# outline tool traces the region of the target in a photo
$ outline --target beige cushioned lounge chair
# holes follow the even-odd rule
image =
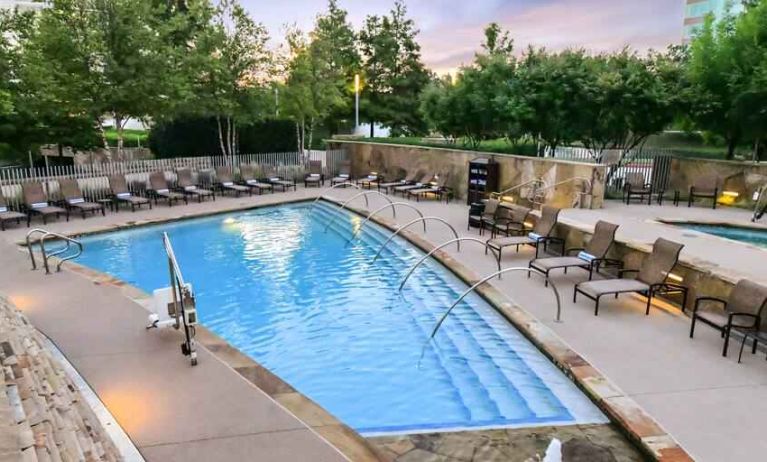
[[[562,247],[561,251],[564,252],[564,240],[550,236],[557,222],[558,216],[560,209],[549,206],[543,206],[540,217],[532,231],[528,235],[522,236],[513,236],[501,238],[492,238],[487,241],[487,246],[497,251],[498,260],[500,261],[502,250],[507,247],[514,246],[519,252],[519,246],[528,245],[535,247],[535,258],[538,258],[539,249],[541,245],[546,246],[550,243],[556,243]]]
[[[104,204],[86,201],[76,179],[67,178],[59,181],[60,190],[67,208],[72,209],[76,209],[80,211],[84,220],[87,212],[95,213],[100,212],[105,216],[105,209]]]
[[[26,182],[22,184],[22,191],[24,199],[24,203],[28,211],[27,220],[27,227],[30,223],[32,214],[37,214],[41,216],[44,224],[47,224],[47,217],[54,215],[58,218],[61,214],[65,214],[68,222],[69,218],[69,211],[63,208],[55,206],[51,206],[44,191],[43,186],[40,182]]]

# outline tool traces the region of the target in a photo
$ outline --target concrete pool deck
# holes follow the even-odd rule
[[[233,459],[259,451],[265,460],[289,456],[293,460],[343,460],[341,455],[314,433],[208,353],[201,351],[201,366],[191,369],[178,352],[178,337],[157,332],[146,335],[142,328],[146,312],[123,296],[118,288],[96,285],[70,272],[48,277],[29,271],[28,257],[13,246],[26,235],[27,228],[13,228],[0,235],[5,251],[0,254],[0,290],[11,296],[33,322],[55,342],[96,391],[148,460],[191,460],[192,454],[202,460],[227,453]],[[595,319],[587,301],[572,304],[567,295],[573,281],[583,280],[576,270],[567,276],[555,276],[564,295],[564,324],[553,323],[554,301],[538,282],[510,275],[494,285],[553,330],[648,411],[699,460],[751,459],[767,450],[759,428],[751,417],[767,409],[767,377],[761,357],[746,357],[743,365],[719,355],[721,341],[715,332],[701,328],[694,341],[687,339],[688,318],[674,309],[655,310],[646,318],[639,298],[627,297],[605,303],[604,313]],[[704,261],[710,258],[723,270],[760,267],[753,249],[739,253],[737,259],[721,258],[711,244],[698,246],[685,241],[687,231],[647,222],[653,218],[680,217],[685,213],[711,216],[712,210],[633,205],[628,208],[611,204],[604,210],[570,210],[563,212],[563,220],[575,220],[586,225],[600,218],[624,224],[623,231],[651,243],[660,234],[689,244],[682,255]],[[45,228],[58,232],[74,234],[150,221],[175,218],[316,196],[317,190],[297,192],[169,207],[160,205],[153,210],[50,223]],[[466,206],[423,202],[418,205],[425,213],[448,219],[463,235],[477,235],[475,230],[466,232]],[[480,275],[491,272],[495,263],[480,250],[468,246],[460,254],[449,248],[450,255]],[[198,407],[168,406],[180,397],[166,391],[179,382],[173,376],[196,378],[186,397]],[[247,411],[235,398],[218,403],[205,389],[263,403]],[[526,266],[531,252],[525,250],[518,255],[505,255],[504,266]],[[448,231],[432,225],[426,239],[436,244],[448,239]],[[713,213],[747,221],[746,211],[723,209]],[[718,245],[746,247],[713,237]],[[335,191],[335,197],[351,197],[354,191]],[[400,224],[412,218],[406,211],[400,215]],[[275,428],[258,427],[262,417]],[[384,203],[371,195],[371,208]],[[227,379],[210,380],[208,372]]]

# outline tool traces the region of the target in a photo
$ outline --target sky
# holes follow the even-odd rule
[[[556,50],[572,47],[582,47],[594,52],[617,50],[628,45],[640,51],[651,49],[664,49],[668,44],[681,42],[685,0],[406,0],[410,16],[415,20],[420,32],[419,37],[424,61],[428,67],[442,74],[471,61],[481,42],[484,27],[494,20],[511,32],[518,50],[534,45]],[[255,19],[265,24],[275,39],[282,39],[285,24],[295,24],[302,30],[309,31],[317,14],[325,9],[326,0],[240,0]],[[339,5],[349,12],[349,18],[355,28],[359,28],[368,14],[385,14],[391,7],[394,0],[339,0]]]

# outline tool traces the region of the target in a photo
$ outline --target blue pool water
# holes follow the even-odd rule
[[[85,237],[82,263],[149,291],[168,285],[167,267],[163,258],[161,232],[168,232],[186,280],[194,284],[200,320],[203,324],[357,430],[369,434],[449,428],[523,426],[541,424],[603,422],[605,418],[577,388],[527,340],[478,296],[471,296],[454,310],[431,343],[427,338],[438,317],[467,286],[436,262],[429,262],[413,274],[401,295],[396,289],[403,274],[423,253],[402,239],[395,239],[375,265],[369,262],[389,232],[373,224],[365,226],[359,241],[346,246],[346,237],[361,224],[362,218],[321,202],[313,210],[309,204],[288,205]],[[335,225],[323,232],[330,217],[338,217]]]
[[[697,231],[751,244],[758,246],[767,248],[767,230],[742,227],[714,225],[702,224],[684,224],[683,227]]]

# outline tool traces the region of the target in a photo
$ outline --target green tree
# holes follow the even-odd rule
[[[377,121],[389,128],[394,136],[402,134],[419,134],[426,132],[426,124],[418,111],[413,110],[413,102],[417,100],[420,93],[430,81],[430,76],[421,61],[420,46],[416,40],[418,32],[412,19],[407,17],[407,10],[402,0],[397,0],[389,14],[385,16],[368,16],[362,30],[359,34],[359,43],[364,65],[365,81],[363,109],[371,126],[371,136],[375,135],[372,128]]]

